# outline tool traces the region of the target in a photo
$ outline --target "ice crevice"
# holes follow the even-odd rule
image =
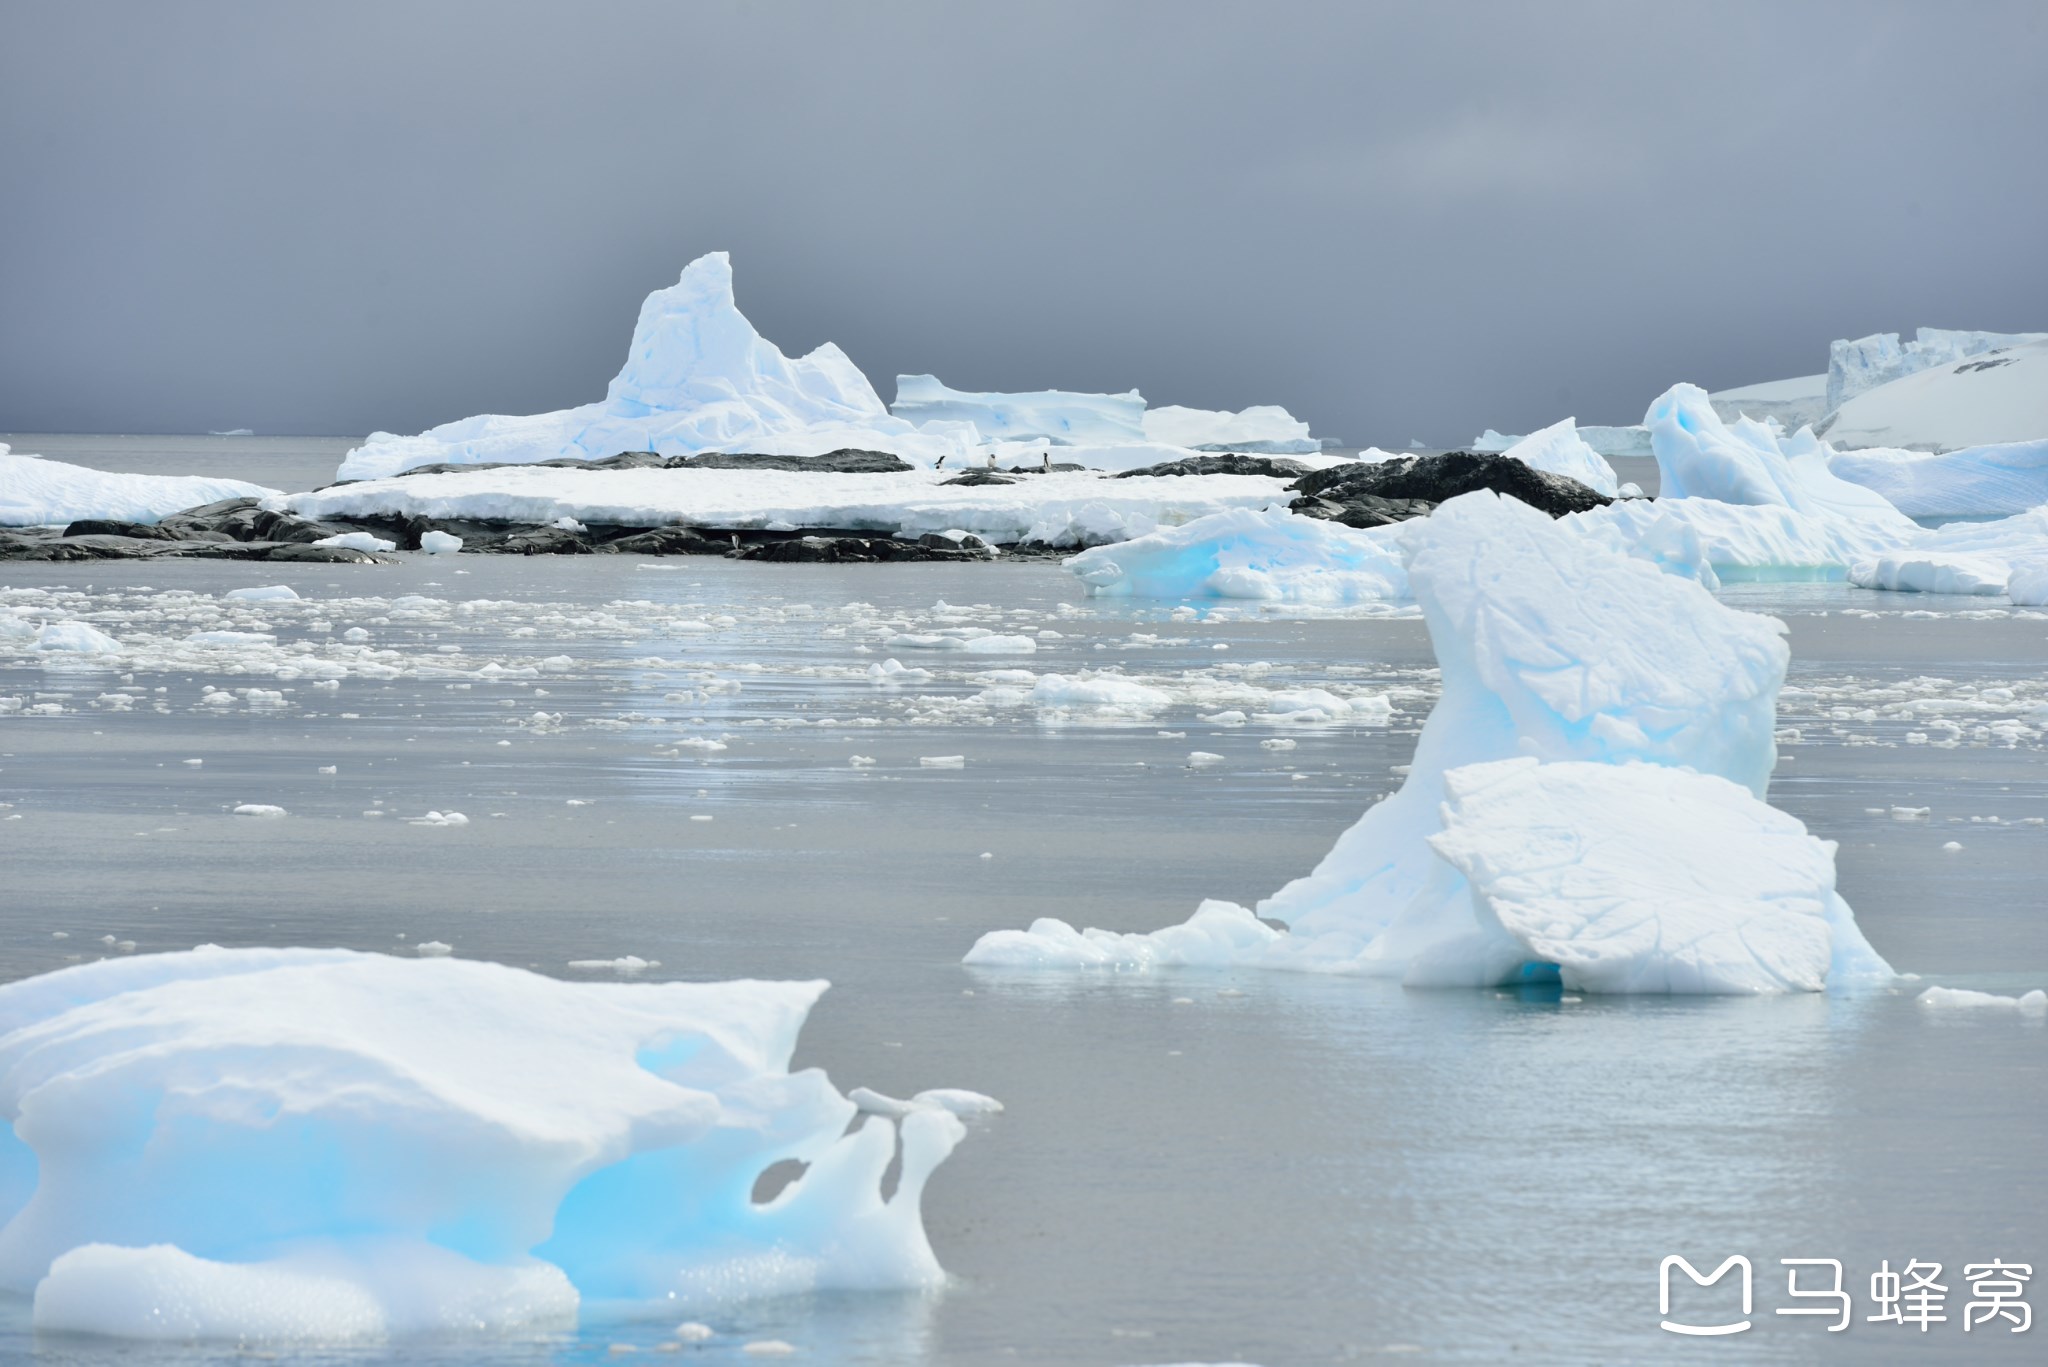
[[[1695,578],[1672,574],[1513,500],[1478,492],[1453,499],[1389,539],[1430,632],[1444,683],[1400,790],[1368,810],[1314,869],[1251,909],[1212,900],[1184,924],[1143,935],[1077,929],[1054,919],[982,936],[965,961],[981,968],[1263,967],[1396,978],[1412,986],[1485,986],[1553,975],[1572,991],[1750,993],[1870,988],[1890,982],[1893,972],[1866,942],[1835,886],[1834,847],[1764,800],[1776,755],[1776,703],[1789,659],[1778,621],[1724,607]]]
[[[413,1333],[562,1326],[596,1306],[627,1315],[814,1290],[931,1287],[944,1280],[921,1223],[923,1185],[967,1131],[958,1116],[1000,1109],[979,1094],[938,1088],[901,1103],[867,1092],[843,1097],[818,1070],[789,1071],[790,1053],[824,982],[569,983],[490,963],[321,950],[205,949],[85,964],[0,988],[0,1207],[0,1287],[33,1296],[37,1328],[150,1339],[363,1340]],[[804,1173],[765,1204],[752,1200],[757,1177],[791,1159]],[[886,1200],[882,1180],[893,1164],[901,1173]]]

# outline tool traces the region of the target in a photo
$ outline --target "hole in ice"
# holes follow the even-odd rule
[[[758,1175],[753,1186],[751,1200],[756,1205],[764,1205],[772,1202],[807,1171],[809,1165],[797,1159],[783,1159],[771,1164]]]

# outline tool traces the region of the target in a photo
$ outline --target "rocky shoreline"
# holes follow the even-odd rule
[[[384,515],[313,520],[265,508],[255,498],[239,497],[180,511],[151,524],[87,518],[60,528],[0,529],[0,560],[220,559],[326,563],[395,563],[393,553],[433,548],[440,553],[546,555],[625,554],[657,556],[702,555],[783,563],[967,562],[1011,558],[1061,558],[1077,549],[1027,541],[997,546],[969,533],[936,533],[910,537],[863,529],[586,525],[567,518],[545,524]],[[1517,459],[1491,454],[1454,452],[1316,469],[1283,457],[1211,453],[1119,474],[1113,478],[1230,475],[1288,478],[1292,512],[1364,529],[1427,515],[1448,498],[1484,488],[1515,497],[1554,518],[1612,502],[1574,479],[1535,470]],[[722,455],[665,458],[651,452],[625,452],[598,462],[550,461],[545,465],[596,470],[765,468],[847,474],[901,472],[913,467],[889,453],[844,450],[817,457]],[[967,470],[947,483],[1012,483],[1064,467],[1045,465]],[[497,466],[422,467],[407,474],[455,473]]]

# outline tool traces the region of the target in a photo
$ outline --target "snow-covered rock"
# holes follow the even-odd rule
[[[106,472],[26,454],[10,454],[7,446],[0,444],[0,526],[60,526],[86,518],[149,524],[181,510],[228,499],[269,497],[280,491],[244,481],[203,476],[172,476]]]
[[[825,983],[568,983],[501,966],[442,957],[398,958],[334,950],[206,950],[84,964],[0,986],[0,1190],[0,1287],[33,1297],[37,1329],[151,1338],[351,1340],[414,1332],[474,1332],[561,1325],[591,1303],[659,1304],[665,1313],[716,1300],[827,1289],[932,1287],[941,1280],[918,1210],[926,1179],[966,1131],[944,1103],[914,1106],[899,1119],[873,1114],[849,1134],[857,1109],[816,1070],[788,1071],[799,1029]],[[754,1203],[753,1182],[769,1165],[793,1158],[810,1167],[770,1204]],[[884,1201],[883,1172],[900,1157],[900,1186]]]
[[[1027,442],[1042,439],[1061,446],[1110,446],[1148,441],[1144,423],[1145,401],[1137,391],[1115,394],[1051,391],[1011,393],[967,392],[953,390],[931,375],[898,375],[896,400],[889,410],[896,417],[918,425],[934,422],[972,423],[984,442]]]
[[[1836,452],[1828,463],[1835,475],[1874,490],[1903,513],[1918,518],[2016,514],[2048,502],[2048,437],[2039,440],[1976,446],[1939,454],[1882,448]]]
[[[1619,478],[1606,459],[1582,438],[1573,418],[1566,419],[1526,436],[1506,448],[1501,454],[1519,460],[1535,469],[1569,477],[1610,498],[1618,497]]]
[[[514,467],[415,475],[340,485],[272,500],[272,506],[310,518],[419,515],[434,520],[480,519],[546,525],[566,516],[585,524],[730,528],[825,527],[909,536],[964,531],[1001,545],[1029,540],[1073,548],[1125,540],[1220,511],[1286,502],[1285,479],[1226,475],[1113,479],[1086,471],[1023,476],[1010,484],[948,485],[949,471],[924,469],[885,474],[837,474],[745,469],[613,470]]]
[[[1943,451],[2048,438],[2048,335],[2027,334],[2040,339],[2017,342],[1917,371],[1853,395],[1814,430],[1838,448],[1885,447]]]
[[[1714,392],[1708,396],[1714,409],[1727,423],[1745,416],[1761,422],[1776,421],[1788,432],[1819,422],[1830,410],[1827,396],[1829,375],[1821,373],[1754,384]]]
[[[1207,597],[1336,604],[1407,597],[1406,575],[1392,527],[1361,531],[1333,522],[1299,516],[1282,507],[1225,511],[1118,544],[1098,547],[1068,559],[1064,566],[1081,580],[1091,596],[1177,598]]]
[[[603,401],[568,410],[523,417],[483,415],[452,422],[411,438],[378,432],[343,459],[338,479],[369,480],[427,464],[603,459],[624,451],[647,450],[670,456],[715,451],[806,456],[847,448],[886,450],[925,463],[971,450],[972,434],[918,431],[912,423],[891,416],[863,374],[840,349],[829,343],[793,360],[759,335],[735,305],[729,256],[720,251],[700,257],[684,270],[677,284],[650,294],[642,305],[626,360]]]
[[[1238,412],[1204,410],[1174,405],[1146,409],[1143,418],[1143,431],[1149,441],[1198,450],[1229,451],[1259,454],[1312,454],[1321,450],[1322,443],[1311,435],[1308,424],[1294,418],[1283,406],[1252,406]]]
[[[1788,660],[1780,622],[1723,607],[1700,585],[1507,498],[1475,492],[1405,525],[1396,541],[1436,650],[1444,684],[1400,791],[1369,809],[1313,871],[1250,910],[1211,903],[1190,924],[1136,937],[1077,931],[1057,921],[983,937],[969,964],[1137,967],[1178,961],[1388,975],[1418,986],[1483,985],[1558,974],[1591,991],[1753,991],[1870,986],[1892,977],[1832,890],[1832,852],[1761,802],[1775,761],[1775,703]],[[1756,854],[1758,868],[1707,875],[1725,840]],[[1583,879],[1560,875],[1558,865],[1575,850],[1589,858]],[[1287,923],[1289,934],[1263,935],[1259,917]],[[1588,778],[1581,767],[1626,771]],[[1529,775],[1495,765],[1519,760]]]
[[[2048,333],[1995,333],[1982,331],[1921,328],[1917,330],[1915,340],[1902,344],[1898,333],[1875,334],[1855,339],[1838,339],[1831,343],[1824,398],[1826,412],[1832,412],[1862,394],[1921,371],[1954,364],[1994,350],[2033,343],[2048,342]]]

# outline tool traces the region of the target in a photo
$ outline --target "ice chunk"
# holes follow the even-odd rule
[[[1226,451],[1262,454],[1310,454],[1320,452],[1323,443],[1311,435],[1308,424],[1294,418],[1284,407],[1267,405],[1249,407],[1238,412],[1206,410],[1170,405],[1147,409],[1143,416],[1144,437],[1151,442],[1197,450]]]
[[[971,423],[985,442],[1019,442],[1043,439],[1062,446],[1111,446],[1146,442],[1145,401],[1136,390],[1121,394],[1044,391],[1021,393],[975,393],[952,390],[930,375],[898,375],[897,398],[890,411],[897,418],[919,425],[932,422]]]
[[[1333,522],[1303,517],[1280,509],[1243,509],[1215,514],[1113,546],[1099,547],[1066,560],[1065,567],[1083,581],[1090,596],[1172,598],[1210,597],[1334,604],[1407,597],[1407,577],[1398,548],[1398,528],[1358,531]]]
[[[1542,763],[1528,757],[1459,768],[1445,774],[1445,826],[1428,843],[1468,879],[1479,933],[1504,935],[1514,942],[1508,958],[1557,965],[1567,991],[1744,994],[1820,990],[1828,980],[1834,950],[1831,921],[1849,915],[1834,890],[1833,846],[1814,839],[1797,820],[1763,803],[1749,789],[1716,776],[1652,764]],[[1862,952],[1860,934],[1847,948]]]
[[[317,546],[342,548],[366,552],[387,552],[395,549],[395,542],[367,532],[352,532],[321,538],[312,543]]]
[[[982,935],[964,960],[968,965],[987,968],[1097,968],[1131,970],[1164,967],[1230,967],[1266,951],[1282,934],[1238,905],[1207,900],[1186,923],[1147,934],[1122,934],[1096,929],[1080,931],[1058,918],[1040,918],[1025,931],[1001,930]]]
[[[223,599],[229,601],[282,602],[299,601],[300,595],[288,585],[271,585],[267,586],[248,587],[231,590],[223,595]]]
[[[1904,375],[1848,398],[1814,429],[1837,447],[1880,447],[1946,451],[1986,445],[2033,441],[2048,437],[2048,334],[2027,334],[2030,338]]]
[[[1502,454],[1520,461],[1534,469],[1569,477],[1610,498],[1617,497],[1619,490],[1618,477],[1609,462],[1581,438],[1573,418],[1568,418],[1533,433],[1508,446]]]
[[[2048,439],[1970,447],[1938,455],[1882,448],[1835,453],[1829,460],[1830,469],[1839,477],[1872,489],[1905,514],[1918,518],[2016,514],[2048,503]]]
[[[286,809],[280,806],[265,804],[245,803],[234,807],[232,815],[260,818],[280,818],[287,815]]]
[[[1963,595],[1993,596],[2005,593],[2011,568],[2002,561],[1989,557],[1929,550],[1890,552],[1853,565],[1849,580],[1861,588]]]
[[[69,621],[46,624],[37,632],[35,650],[42,652],[92,655],[115,654],[121,651],[120,643],[112,637],[85,623]]]
[[[1971,990],[1931,986],[1919,995],[1918,1000],[1922,1006],[1939,1010],[1974,1009],[2012,1010],[2028,1016],[2048,1016],[2048,991],[2035,989],[2016,997]]]
[[[675,285],[651,293],[642,304],[626,360],[601,403],[527,417],[482,415],[443,425],[413,438],[377,432],[343,461],[337,478],[367,481],[426,464],[602,459],[626,451],[652,451],[667,456],[713,451],[810,456],[844,448],[890,451],[930,463],[945,455],[964,456],[973,446],[972,433],[919,433],[910,422],[890,416],[868,381],[840,349],[829,343],[793,360],[759,335],[735,306],[729,257],[720,251],[693,260]]]
[[[574,984],[488,963],[323,950],[205,950],[89,964],[0,986],[0,1186],[0,1287],[35,1295],[36,1327],[146,1337],[349,1339],[428,1330],[489,1331],[560,1320],[598,1302],[684,1309],[734,1298],[829,1289],[930,1287],[941,1281],[918,1212],[925,1180],[965,1131],[936,1096],[897,1120],[875,1114],[849,1133],[857,1109],[817,1071],[789,1072],[790,1052],[823,983]],[[785,1159],[809,1168],[768,1204],[752,1201],[755,1178]],[[900,1182],[884,1201],[882,1175],[900,1158]]]
[[[421,550],[428,554],[452,554],[460,551],[463,544],[463,538],[452,534],[436,530],[429,530],[421,534]]]
[[[150,524],[179,511],[222,500],[276,496],[280,491],[240,480],[198,476],[172,476],[106,472],[29,455],[15,455],[0,446],[0,526],[60,526],[86,518]]]

